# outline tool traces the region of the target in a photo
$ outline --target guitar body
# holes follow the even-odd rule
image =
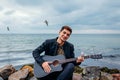
[[[36,62],[34,64],[34,73],[35,77],[40,78],[46,76],[51,73],[57,71],[61,71],[62,69],[62,67],[60,63],[56,65],[50,64],[51,70],[51,72],[50,73],[46,73],[40,65]],[[43,58],[46,62],[47,61],[53,62],[57,60],[57,61],[61,60],[65,60],[65,57],[62,55],[59,55],[55,56],[43,56]]]

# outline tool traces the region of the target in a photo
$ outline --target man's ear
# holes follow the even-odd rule
[[[60,33],[62,31],[59,31],[59,35]]]

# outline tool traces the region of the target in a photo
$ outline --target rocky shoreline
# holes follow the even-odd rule
[[[76,66],[75,69],[73,76],[73,80],[120,80],[120,70],[116,69],[110,69],[106,67],[102,67],[102,68],[98,66],[90,66],[83,68],[82,68],[78,66]],[[36,80],[38,79],[34,77],[33,70],[33,64],[25,64],[27,65],[23,65],[20,69],[16,70],[16,68],[12,65],[7,65],[1,68],[0,69],[0,80]]]

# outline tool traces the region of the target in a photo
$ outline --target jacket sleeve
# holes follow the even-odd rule
[[[43,51],[45,51],[47,45],[46,41],[41,44],[43,45],[41,45],[34,50],[32,54],[36,62],[40,64],[41,66],[44,61],[40,55]]]

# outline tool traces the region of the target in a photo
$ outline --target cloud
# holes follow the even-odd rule
[[[96,29],[98,30],[94,29],[91,29],[87,30],[76,30],[72,33],[77,34],[97,34],[95,33],[100,34],[120,34],[120,30],[115,30],[117,31],[111,30],[102,30]]]
[[[18,32],[21,33],[25,32],[26,33],[41,33],[42,31],[47,32],[51,31],[52,32],[56,31],[56,30],[60,29],[60,27],[64,25],[68,25],[72,27],[74,31],[78,30],[78,31],[82,30],[86,30],[85,33],[88,29],[91,33],[91,30],[97,30],[93,32],[99,33],[99,30],[104,32],[105,31],[109,33],[115,31],[119,33],[120,27],[119,28],[120,24],[120,9],[120,2],[119,0],[115,1],[111,0],[71,0],[51,0],[53,1],[45,0],[10,0],[12,1],[6,0],[1,0],[0,7],[0,24],[1,26],[0,33],[5,33],[4,29],[2,29],[7,27],[5,26],[10,26],[11,29],[12,27],[12,32],[14,33]],[[49,23],[49,26],[47,27],[44,22],[46,19]]]

